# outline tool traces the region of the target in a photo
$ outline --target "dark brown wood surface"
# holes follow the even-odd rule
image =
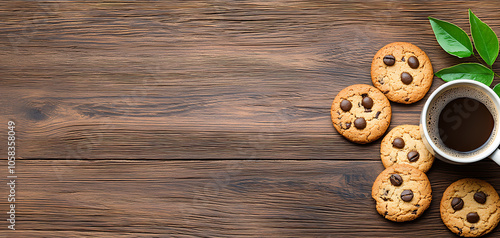
[[[474,58],[458,59],[445,53],[436,42],[427,18],[431,16],[456,23],[469,33],[467,11],[468,7],[500,34],[499,4],[495,1],[186,1],[0,1],[0,112],[0,155],[7,155],[7,120],[16,122],[18,184],[17,231],[6,231],[7,185],[0,185],[0,236],[11,237],[241,237],[442,237],[453,236],[442,223],[439,216],[439,202],[443,191],[451,182],[464,177],[483,178],[500,190],[500,167],[488,160],[469,166],[458,166],[437,162],[429,172],[434,199],[429,210],[417,221],[401,224],[387,221],[377,214],[370,194],[373,181],[383,168],[379,158],[380,140],[368,145],[350,143],[338,134],[331,124],[329,111],[332,100],[343,87],[358,83],[370,84],[370,63],[375,52],[387,43],[401,40],[414,43],[428,53],[435,71],[462,62],[476,62]],[[392,104],[393,116],[390,129],[403,124],[418,124],[420,112],[428,96],[413,105]],[[444,82],[435,78],[431,92]],[[6,159],[0,175],[6,181]],[[495,63],[492,69],[500,73],[500,63]],[[500,235],[497,227],[491,237]]]

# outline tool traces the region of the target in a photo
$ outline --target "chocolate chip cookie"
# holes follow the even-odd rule
[[[410,43],[402,42],[395,42],[387,45],[380,49],[374,56],[371,67],[371,75],[373,85],[385,94],[389,100],[400,103],[409,104],[416,102],[423,98],[430,88],[432,84],[433,76],[433,69],[430,61],[427,55],[418,47]]]
[[[351,141],[362,144],[369,143],[377,139],[383,135],[389,126],[392,113],[390,103],[386,97],[377,89],[369,85],[361,84],[358,84],[347,87],[339,92],[332,103],[331,112],[331,118],[334,126],[339,133],[346,138]]]
[[[372,196],[376,203],[376,210],[386,219],[397,222],[403,222],[413,220],[419,217],[429,206],[432,199],[430,182],[425,174],[421,171],[412,166],[405,164],[396,164],[384,170],[376,179],[372,188]]]
[[[426,148],[422,140],[419,126],[415,125],[401,125],[392,129],[383,139],[381,143],[380,154],[381,152],[381,159],[385,168],[387,168],[395,164],[408,164],[413,166],[425,173],[430,169],[434,161],[434,157]]]
[[[468,237],[475,237],[485,235],[494,229],[500,221],[500,198],[494,187],[482,180],[469,178],[465,178],[452,183],[444,192],[440,205],[440,209],[441,217],[445,225],[453,232],[461,236]]]

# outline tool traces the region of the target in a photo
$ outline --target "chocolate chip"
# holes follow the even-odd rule
[[[372,110],[370,109],[366,109],[365,107],[365,112],[372,112]]]
[[[402,74],[401,72],[401,81],[405,84],[407,85],[411,83],[413,80],[412,76],[408,73],[407,72],[403,72]]]
[[[378,111],[377,112],[375,116],[376,119],[378,119],[378,118],[381,113],[382,112]]]
[[[408,64],[411,68],[415,69],[419,67],[419,62],[417,58],[413,56],[412,56],[408,58]]]
[[[413,209],[412,214],[417,214],[418,210],[414,210]]]
[[[350,124],[349,122],[345,124],[347,130],[348,129],[351,127],[351,122]]]
[[[352,108],[352,105],[350,101],[344,99],[344,100],[341,101],[340,106],[342,110],[347,112],[348,111]]]
[[[413,198],[413,192],[410,190],[404,190],[401,194],[401,199],[406,202],[408,202],[412,200]]]
[[[419,153],[417,151],[413,150],[411,151],[407,154],[408,159],[410,162],[414,162],[418,160],[419,158]]]
[[[405,62],[405,57],[403,56],[401,60],[404,62]]]
[[[366,122],[364,118],[360,117],[358,118],[356,118],[354,122],[354,126],[358,129],[364,129],[366,126]]]
[[[388,66],[393,66],[395,63],[395,57],[391,55],[388,55],[384,56],[383,60],[384,64],[386,64]]]
[[[392,185],[396,186],[400,186],[401,185],[403,181],[402,177],[398,174],[392,174],[390,177],[390,181]]]
[[[487,197],[485,193],[483,192],[476,192],[474,195],[474,200],[479,203],[482,204],[484,204],[486,201],[486,197]]]
[[[402,138],[398,137],[399,138],[395,138],[392,144],[393,144],[393,146],[400,149],[404,148],[405,144],[404,140]]]
[[[451,205],[454,210],[457,211],[462,209],[464,205],[464,203],[462,199],[457,197],[454,197],[451,202]]]
[[[369,97],[367,96],[362,99],[362,103],[363,107],[367,108],[368,109],[372,108],[373,106],[373,100]]]
[[[467,214],[466,218],[468,222],[473,223],[477,223],[480,219],[480,218],[477,212],[471,212]]]

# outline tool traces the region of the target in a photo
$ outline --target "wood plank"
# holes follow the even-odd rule
[[[377,144],[359,146],[349,143],[336,133],[330,122],[329,109],[334,96],[344,87],[357,83],[370,83],[370,63],[375,52],[386,43],[397,41],[412,41],[428,53],[436,70],[472,59],[460,60],[446,54],[436,42],[426,17],[430,15],[454,22],[467,29],[466,9],[471,8],[496,31],[500,33],[500,21],[496,18],[500,7],[495,1],[468,2],[452,1],[399,3],[376,0],[369,3],[362,1],[240,1],[233,2],[217,1],[135,1],[131,2],[71,1],[4,1],[0,3],[0,94],[1,126],[11,119],[18,123],[19,150],[25,158],[121,159],[125,158],[164,159],[247,159],[259,158],[276,159],[378,159]],[[394,113],[392,127],[403,124],[416,124],[425,99],[411,106],[393,104]],[[443,83],[436,79],[431,90]],[[5,154],[5,147],[0,147],[0,154]],[[500,65],[496,62],[494,69],[499,71]]]
[[[497,1],[466,2],[462,1],[402,2],[375,0],[369,1],[181,1],[0,1],[0,134],[5,135],[7,120],[16,121],[18,162],[17,199],[17,232],[1,230],[0,236],[19,237],[377,237],[454,237],[439,219],[439,201],[444,190],[451,182],[464,177],[479,177],[500,189],[499,167],[489,160],[466,166],[455,166],[437,162],[429,172],[435,198],[430,208],[421,218],[413,222],[398,224],[387,221],[376,213],[369,191],[374,179],[383,168],[379,160],[379,142],[361,146],[348,142],[336,133],[329,119],[330,104],[337,92],[353,83],[370,83],[369,69],[372,57],[381,46],[394,41],[410,41],[428,52],[436,70],[473,59],[459,60],[443,52],[435,40],[427,19],[429,15],[453,22],[468,30],[466,9],[470,8],[496,31],[500,33],[499,6]],[[411,106],[393,104],[393,127],[403,124],[416,124],[425,99]],[[6,199],[0,199],[0,212],[8,211]],[[443,83],[435,79],[432,90]],[[497,62],[492,68],[498,73],[500,66]],[[5,145],[6,136],[0,136],[0,143]],[[5,146],[0,146],[0,154],[6,154]],[[0,176],[6,177],[5,170],[0,170]],[[498,236],[499,228],[490,237]]]
[[[439,202],[446,187],[454,181],[466,177],[475,177],[484,179],[500,189],[500,167],[488,160],[468,166],[458,166],[437,162],[429,172],[434,198],[428,211],[419,219],[406,223],[393,223],[382,218],[375,210],[375,205],[370,195],[373,181],[383,168],[380,161],[334,161],[324,160],[312,161],[268,160],[195,161],[87,160],[19,160],[17,167],[17,231],[4,234],[21,234],[32,237],[39,237],[49,234],[63,237],[71,232],[78,234],[111,236],[115,234],[127,236],[230,237],[240,236],[259,237],[349,237],[353,236],[386,237],[415,237],[423,235],[431,237],[453,237],[442,223],[439,214]],[[6,211],[7,205],[3,198],[0,202],[0,211]],[[2,169],[0,176],[6,176]],[[500,232],[498,227],[495,234]]]

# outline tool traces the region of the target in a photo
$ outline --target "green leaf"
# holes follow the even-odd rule
[[[494,77],[494,72],[488,68],[483,65],[476,63],[463,63],[447,68],[445,68],[435,73],[436,76],[442,79],[447,82],[459,79],[469,79],[477,81],[485,84],[490,87]]]
[[[500,82],[498,85],[497,83],[493,89],[493,90],[500,98]]]
[[[471,31],[472,36],[475,47],[481,57],[487,64],[491,66],[495,61],[499,53],[499,42],[497,37],[494,31],[485,23],[481,21],[478,17],[474,15],[469,8],[469,19]]]
[[[456,25],[451,23],[430,17],[428,17],[429,20],[437,41],[442,48],[448,53],[452,55],[456,56],[460,58],[469,57],[473,52],[472,42],[465,31]]]

